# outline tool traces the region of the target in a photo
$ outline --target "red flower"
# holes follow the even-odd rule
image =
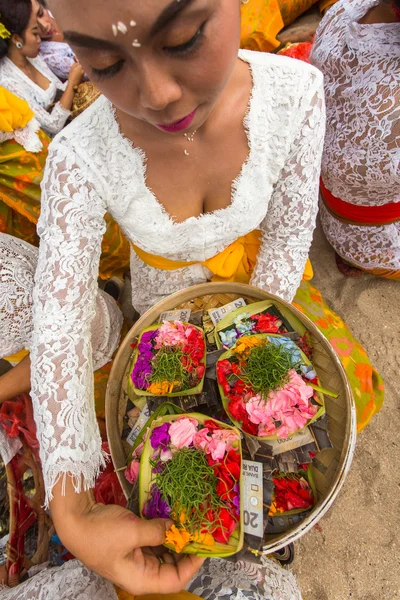
[[[251,316],[251,320],[256,321],[256,325],[254,326],[254,330],[258,333],[278,333],[279,329],[282,324],[282,322],[277,316],[266,313],[267,314],[257,314]]]
[[[225,359],[223,360],[218,362],[217,365],[217,374],[222,376],[223,375],[228,375],[232,373],[232,366],[229,360]]]
[[[291,476],[279,478],[273,478],[274,486],[274,499],[277,507],[285,512],[291,510],[299,508],[304,509],[312,507],[314,504],[314,499],[311,488],[306,480],[299,475],[291,475]]]
[[[217,528],[216,526],[211,532],[215,540],[220,543],[227,543],[237,525],[237,520],[233,517],[232,513],[225,508],[221,508],[216,519]]]
[[[247,412],[242,422],[242,427],[245,432],[255,436],[259,435],[258,434],[258,425],[255,424],[251,422],[247,414]]]
[[[221,499],[223,501],[228,501],[233,500],[234,495],[235,495],[233,491],[234,484],[233,480],[227,481],[224,479],[219,479],[217,485],[216,490],[218,495]]]
[[[221,426],[214,421],[210,419],[206,419],[204,422],[204,427],[208,428],[209,430],[210,431],[221,430]]]
[[[228,410],[231,415],[235,420],[239,421],[243,421],[246,415],[246,412],[243,399],[241,396],[236,396],[230,400],[228,404]]]
[[[238,481],[240,477],[240,456],[239,452],[235,451],[236,450],[231,449],[226,456],[223,464],[225,468],[229,473],[234,480]]]

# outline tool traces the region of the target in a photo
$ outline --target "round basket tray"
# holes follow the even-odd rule
[[[124,477],[123,468],[126,464],[131,446],[121,438],[128,399],[126,391],[128,376],[127,372],[132,352],[131,344],[141,330],[158,322],[161,312],[189,307],[193,311],[204,311],[224,305],[240,297],[249,302],[256,302],[262,300],[272,300],[279,310],[280,305],[291,311],[304,325],[311,335],[313,347],[313,365],[317,370],[322,386],[338,394],[337,398],[325,397],[329,436],[333,447],[319,452],[314,460],[314,476],[318,501],[305,519],[284,533],[267,536],[264,547],[264,553],[275,552],[299,538],[312,528],[331,506],[343,484],[351,463],[354,452],[356,433],[356,420],[354,403],[350,387],[344,370],[333,348],[313,323],[298,310],[279,298],[249,285],[234,283],[207,283],[192,287],[176,293],[161,301],[151,308],[136,322],[123,341],[115,358],[108,383],[106,395],[106,420],[108,437],[113,461],[122,487],[127,498],[131,495],[132,487]]]

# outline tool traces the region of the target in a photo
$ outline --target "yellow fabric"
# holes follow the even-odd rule
[[[240,44],[242,48],[259,51],[269,52],[277,48],[280,44],[276,37],[284,25],[278,0],[249,0],[249,2],[241,5],[241,37]]]
[[[19,98],[0,85],[0,130],[6,132],[13,132],[15,129],[24,128],[34,116],[34,115],[27,102]]]
[[[144,596],[134,596],[115,586],[116,592],[119,600],[197,600],[195,599],[202,600],[199,596],[192,594],[189,592],[185,591],[175,594],[152,594]]]
[[[14,365],[19,363],[21,360],[27,356],[29,352],[24,349],[13,355],[6,357],[4,357],[4,359]]]
[[[233,281],[243,283],[249,283],[253,271],[256,263],[257,255],[261,243],[260,238],[261,230],[255,230],[244,236],[239,238],[220,253],[213,257],[201,263],[213,273],[212,281]],[[172,260],[159,256],[148,253],[132,244],[134,250],[141,260],[147,265],[160,270],[175,270],[196,264],[196,261],[189,262]],[[313,272],[311,264],[308,259],[303,277],[306,282],[313,278]]]
[[[260,231],[256,230],[246,235],[241,237],[229,246],[223,251],[215,256],[201,263],[201,264],[209,269],[214,275],[211,281],[236,281],[244,283],[248,283],[255,265],[258,251],[260,244]],[[199,261],[192,261],[188,262],[171,260],[148,253],[132,244],[134,250],[141,260],[148,265],[161,270],[174,270],[195,264]]]

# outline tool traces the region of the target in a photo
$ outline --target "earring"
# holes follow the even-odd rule
[[[248,3],[250,1],[248,0],[241,0],[241,4],[243,5]]]
[[[23,45],[21,42],[18,42],[15,44],[18,49],[22,49]]]

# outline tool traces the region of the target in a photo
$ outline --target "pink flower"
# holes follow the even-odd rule
[[[140,469],[140,462],[134,458],[125,471],[125,476],[128,481],[132,484],[135,483],[138,477]]]
[[[162,346],[175,346],[184,345],[186,340],[185,331],[185,326],[181,322],[177,321],[173,323],[166,321],[165,320],[163,324],[159,329],[157,334],[155,348],[158,349]]]
[[[204,428],[196,432],[195,436],[194,437],[193,443],[196,448],[200,449],[205,452],[208,453],[208,448],[210,443],[212,439],[209,429],[205,426]]]
[[[221,461],[224,457],[226,450],[226,443],[213,437],[212,441],[210,443],[208,448],[208,452],[210,453],[213,460],[217,461]]]
[[[255,424],[259,424],[264,422],[268,416],[267,405],[266,401],[262,399],[260,395],[256,395],[247,402],[245,406],[247,412],[249,416],[250,421]]]
[[[214,430],[212,434],[213,440],[219,440],[224,442],[226,446],[226,452],[232,449],[233,443],[238,441],[238,437],[234,431],[227,429],[222,429],[218,430]]]
[[[314,416],[318,409],[315,405],[311,404],[310,400],[313,396],[314,392],[295,371],[296,370],[292,369],[288,372],[289,380],[282,388],[270,392],[266,401],[257,395],[249,399],[245,406],[251,422],[258,425],[258,434],[261,438],[276,434],[279,438],[285,438],[289,436],[297,430],[304,428],[309,420]]]
[[[170,427],[169,432],[171,439],[171,444],[177,448],[189,447],[193,443],[195,434],[196,434],[198,424],[197,420],[185,417],[183,417],[172,423]]]

